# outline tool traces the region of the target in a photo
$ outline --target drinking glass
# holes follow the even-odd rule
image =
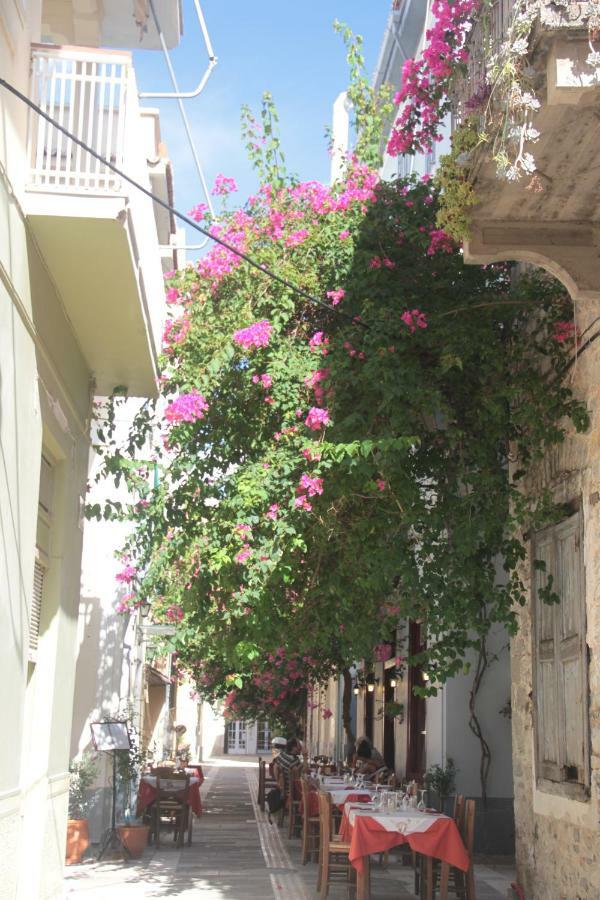
[[[417,808],[421,811],[425,811],[426,807],[425,796],[427,794],[427,790],[423,789],[420,789],[419,792],[421,796],[418,805],[417,803]]]

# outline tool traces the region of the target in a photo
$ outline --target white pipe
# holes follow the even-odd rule
[[[209,60],[208,66],[195,90],[182,93],[176,85],[174,92],[143,92],[139,94],[140,98],[147,99],[191,99],[197,97],[203,90],[218,60],[214,53],[210,38],[199,0],[193,0],[204,40]],[[158,25],[158,18],[152,0],[150,0],[150,4],[157,28],[162,48],[170,71],[172,67],[168,50],[162,31]]]
[[[156,97],[161,96],[176,99],[197,172],[210,214],[214,217],[214,210],[210,194],[204,173],[193,138],[189,121],[183,102],[183,97],[194,96],[200,91],[185,94],[180,92],[175,71],[173,66],[153,0],[149,0],[150,7],[174,90],[173,93],[160,95],[156,94],[140,94],[139,97]],[[216,62],[200,6],[198,0],[194,0],[209,54],[209,67],[203,80],[205,84]],[[203,242],[193,247],[186,247],[186,249],[203,249],[210,239],[206,238]]]

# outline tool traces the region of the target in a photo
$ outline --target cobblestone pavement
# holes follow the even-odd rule
[[[90,861],[65,869],[64,900],[138,900],[142,898],[201,898],[207,900],[311,900],[316,897],[316,864],[301,865],[299,840],[287,840],[287,832],[269,824],[266,817],[256,806],[257,766],[253,760],[219,758],[203,764],[206,780],[202,789],[204,815],[194,822],[193,844],[178,851],[167,836],[158,850],[150,846],[139,861],[106,860],[100,863]],[[386,869],[375,862],[372,867],[372,900],[414,900],[412,870],[401,866],[392,852]],[[510,865],[476,866],[477,900],[505,900],[514,873]],[[338,886],[330,890],[331,900],[346,898],[347,892]]]

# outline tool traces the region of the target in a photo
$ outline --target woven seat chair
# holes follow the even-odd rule
[[[259,769],[258,795],[257,800],[260,809],[264,812],[265,810],[266,794],[272,788],[277,786],[277,781],[270,776],[266,762],[263,758],[259,757],[258,761]]]
[[[157,796],[154,804],[153,829],[154,838],[156,847],[160,847],[160,828],[162,819],[168,819],[173,826],[173,837],[179,847],[183,847],[183,837],[186,830],[188,831],[188,846],[192,842],[192,812],[188,804],[190,776],[186,775],[176,775],[172,774],[167,778],[157,777]]]
[[[290,838],[301,835],[300,809],[301,793],[301,787],[300,780],[291,773],[287,781],[288,787],[287,797],[288,827],[288,838]]]
[[[308,779],[304,776],[300,779],[302,802],[302,864],[305,865],[311,859],[318,860],[320,829],[320,819],[319,815],[311,815],[311,808],[310,796],[311,792]]]
[[[318,791],[320,830],[319,868],[317,889],[320,900],[326,900],[330,885],[334,883],[343,883],[347,885],[349,893],[353,886],[353,879],[356,873],[349,861],[349,855],[350,845],[341,841],[340,837],[332,834],[332,807],[330,794],[323,791]],[[368,866],[368,857],[364,864]]]

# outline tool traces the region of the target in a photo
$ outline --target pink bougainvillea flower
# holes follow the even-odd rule
[[[312,505],[307,499],[306,495],[300,495],[295,498],[294,503],[294,507],[297,509],[302,509],[306,511],[312,511]]]
[[[452,253],[454,249],[454,244],[452,240],[443,229],[433,229],[429,231],[430,243],[427,251],[427,255],[432,256],[439,252]]]
[[[269,389],[272,385],[272,379],[270,375],[265,373],[260,375],[256,374],[252,375],[252,383],[256,384],[260,383],[265,390]]]
[[[387,643],[382,643],[375,646],[373,650],[373,655],[375,660],[381,662],[387,661],[391,657],[393,649],[391,644]]]
[[[186,394],[182,394],[168,405],[165,412],[165,418],[171,424],[175,424],[181,422],[192,422],[204,418],[204,413],[208,410],[209,406],[203,395],[195,389]]]
[[[209,211],[209,209],[207,205],[203,203],[200,203],[195,206],[188,212],[188,216],[197,222],[201,221],[205,218]]]
[[[345,294],[345,289],[337,289],[339,290],[328,291],[326,294],[327,297],[332,300],[332,305],[334,306],[338,304],[344,298]]]
[[[179,298],[179,294],[178,290],[174,287],[170,287],[166,292],[166,302],[170,304],[178,302]]]
[[[327,355],[328,351],[329,339],[322,331],[320,331],[313,334],[309,341],[310,352],[315,352],[320,351],[323,355]]]
[[[137,568],[130,565],[128,565],[116,575],[116,581],[129,584],[133,581],[137,573]]]
[[[240,564],[244,563],[252,554],[252,550],[249,544],[245,543],[240,551],[235,555],[235,561]]]
[[[330,719],[333,715],[332,709],[326,708],[322,710],[322,716],[324,720]]]
[[[301,476],[299,490],[305,490],[310,497],[317,495],[321,495],[323,492],[323,478],[315,476],[311,476],[305,473]]]
[[[350,234],[349,230],[345,229],[339,233],[339,239],[342,240],[347,239],[350,235]]]
[[[183,610],[180,606],[172,605],[167,608],[166,615],[169,620],[175,622],[179,622],[183,620],[184,614]]]
[[[293,247],[298,245],[302,243],[306,240],[310,233],[305,229],[301,229],[288,235],[285,240],[285,245],[288,247]]]
[[[279,509],[279,505],[276,503],[270,506],[266,514],[266,517],[274,521],[278,518]]]
[[[558,343],[564,343],[571,340],[576,336],[577,332],[575,324],[571,321],[558,321],[554,323],[553,330],[551,337],[552,340]]]
[[[259,348],[267,346],[273,329],[273,326],[266,320],[262,320],[242,329],[236,331],[233,336],[234,342],[246,349]]]
[[[428,327],[428,324],[424,313],[417,309],[413,309],[411,312],[407,310],[403,312],[400,318],[407,326],[413,334],[417,328],[424,329]]]
[[[216,177],[214,185],[211,191],[213,195],[225,196],[238,190],[237,185],[234,179],[227,177],[220,173]]]
[[[376,479],[376,485],[378,489],[378,490],[382,492],[386,490],[387,484],[385,480],[378,478],[380,479]]]
[[[328,410],[324,408],[315,407],[311,407],[305,420],[306,426],[312,430],[317,430],[330,424],[330,420]]]
[[[301,454],[306,460],[311,462],[314,461],[319,461],[321,458],[321,454],[317,451],[313,450],[310,448],[304,448],[301,452]]]
[[[377,269],[381,268],[382,264],[382,260],[379,256],[375,256],[370,259],[368,266],[371,269]]]

